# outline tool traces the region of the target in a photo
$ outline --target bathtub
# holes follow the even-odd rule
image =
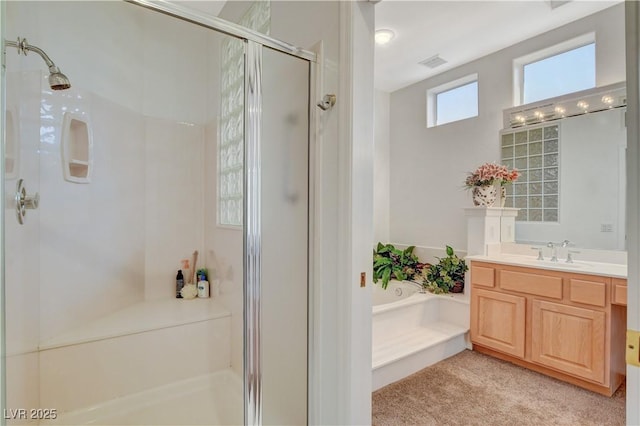
[[[393,280],[388,283],[387,290],[383,289],[380,283],[374,285],[372,293],[372,302],[373,306],[378,306],[398,301],[404,299],[421,290],[421,285],[410,281],[397,281]]]
[[[430,293],[422,293],[416,283],[391,281],[386,291],[375,287],[373,293],[374,305],[372,309],[372,369],[373,391],[405,377],[470,347],[469,335],[470,311],[468,294],[435,295]],[[391,294],[375,295],[385,291]]]

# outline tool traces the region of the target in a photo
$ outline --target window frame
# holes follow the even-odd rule
[[[427,124],[426,128],[431,128],[453,123],[473,118],[478,117],[480,113],[479,90],[480,85],[478,73],[473,73],[426,90],[426,99],[427,103],[426,108],[427,115],[426,120]],[[474,81],[477,85],[477,94],[476,98],[477,106],[477,114],[475,115],[444,123],[437,123],[437,113],[438,109],[437,100],[438,95],[474,83]]]
[[[524,105],[524,66],[560,55],[579,48],[592,44],[594,44],[594,71],[596,76],[593,87],[582,89],[587,90],[597,87],[597,48],[595,32],[590,32],[565,41],[517,58],[513,59],[513,106],[517,106]],[[552,97],[562,96],[570,93],[556,95]]]

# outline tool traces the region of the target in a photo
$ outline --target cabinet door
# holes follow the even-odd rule
[[[627,279],[613,278],[612,283],[612,294],[611,303],[626,306],[627,304]]]
[[[604,384],[606,317],[605,312],[597,311],[537,300],[532,302],[532,361],[582,378]]]
[[[525,352],[525,311],[526,301],[524,297],[506,294],[474,288],[472,292],[471,319],[471,334],[472,342],[517,357],[524,358]]]

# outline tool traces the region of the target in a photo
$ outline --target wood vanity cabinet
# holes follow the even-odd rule
[[[474,261],[471,261],[470,271],[471,291],[471,338],[474,350],[494,356],[608,396],[612,395],[624,379],[625,369],[624,359],[626,319],[626,280],[616,278]]]

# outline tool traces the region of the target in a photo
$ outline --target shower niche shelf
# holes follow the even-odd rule
[[[90,183],[93,166],[93,144],[91,124],[89,115],[85,113],[65,112],[64,117],[62,131],[62,161],[65,180],[76,183]]]

